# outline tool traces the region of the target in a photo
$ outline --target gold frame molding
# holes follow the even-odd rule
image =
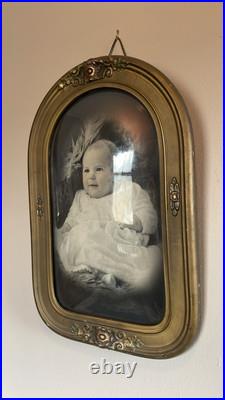
[[[34,120],[30,135],[28,161],[32,254],[34,296],[39,313],[46,324],[56,332],[66,337],[105,348],[122,351],[144,357],[159,358],[167,358],[179,354],[190,343],[198,327],[199,311],[199,304],[195,224],[193,152],[191,125],[184,102],[174,86],[163,74],[154,67],[140,60],[125,56],[105,56],[89,60],[77,66],[60,78],[47,94],[40,106]],[[152,326],[135,324],[80,314],[66,310],[59,305],[54,292],[52,242],[49,164],[49,147],[56,123],[67,106],[82,94],[98,88],[118,88],[132,94],[144,104],[153,118],[157,131],[160,159],[160,187],[166,305],[165,317],[159,324]]]

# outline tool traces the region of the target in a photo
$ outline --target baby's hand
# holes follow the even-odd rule
[[[105,274],[102,278],[101,280],[101,284],[100,286],[111,288],[116,288],[116,280],[114,276],[112,274],[108,273],[109,274]]]
[[[126,224],[120,223],[119,225],[121,229],[128,228],[132,230],[134,230],[138,233],[142,232],[143,228],[141,221],[136,215],[134,215],[133,222],[133,224]]]
[[[61,229],[61,233],[63,234],[70,231],[71,229],[71,228],[70,224],[66,223],[65,222]]]

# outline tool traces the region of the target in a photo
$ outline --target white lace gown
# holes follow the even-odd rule
[[[80,270],[84,266],[91,267],[100,271],[106,274],[110,274],[127,283],[132,288],[141,288],[149,284],[154,281],[159,272],[161,264],[161,251],[159,247],[155,245],[148,244],[150,234],[154,234],[157,228],[157,215],[152,203],[147,192],[142,189],[139,185],[127,180],[122,182],[118,181],[114,186],[114,190],[112,194],[96,199],[90,197],[83,189],[77,192],[65,222],[71,226],[70,230],[62,234],[63,227],[57,231],[57,243],[59,255],[64,267],[67,272],[75,272]],[[137,233],[134,229],[124,228],[119,224],[132,224],[134,214],[140,219],[143,229],[141,233]]]

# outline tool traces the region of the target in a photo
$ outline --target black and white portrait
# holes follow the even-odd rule
[[[52,216],[55,294],[60,304],[65,308],[79,313],[144,324],[158,324],[164,317],[164,291],[163,258],[161,240],[159,151],[155,126],[149,112],[137,98],[121,89],[97,89],[83,95],[67,108],[56,125],[50,156]]]

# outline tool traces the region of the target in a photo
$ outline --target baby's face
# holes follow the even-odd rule
[[[100,198],[112,193],[113,189],[113,179],[112,164],[110,155],[107,148],[98,148],[93,147],[93,148],[88,149],[84,155],[83,162],[83,183],[84,189],[89,196],[93,198]]]

